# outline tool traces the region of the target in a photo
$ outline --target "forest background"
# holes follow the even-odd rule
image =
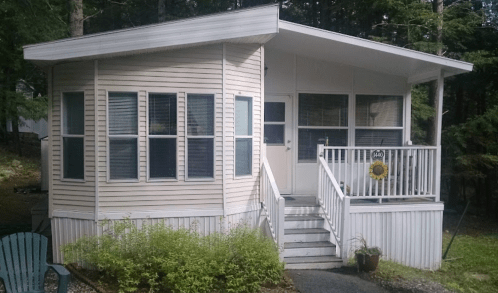
[[[24,60],[22,46],[46,41],[143,25],[278,2],[281,19],[310,26],[473,63],[474,71],[446,79],[443,115],[442,200],[446,201],[448,207],[459,209],[471,200],[471,212],[477,215],[498,220],[498,0],[467,1],[463,0],[315,0],[289,0],[285,1],[263,0],[0,0],[0,142],[13,145],[20,151],[19,126],[19,117],[35,119],[46,116],[48,103],[46,76],[41,69]],[[414,144],[434,144],[434,83],[429,83],[412,87],[412,140]],[[33,89],[33,98],[27,98],[23,93],[16,90],[20,81]],[[13,132],[8,134],[6,126],[7,120],[12,120]]]

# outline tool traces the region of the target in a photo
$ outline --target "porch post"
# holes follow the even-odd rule
[[[441,69],[438,76],[437,84],[436,103],[436,139],[435,144],[437,147],[436,157],[435,176],[435,180],[436,202],[440,201],[441,172],[441,145],[442,123],[442,119],[444,84],[444,73]]]

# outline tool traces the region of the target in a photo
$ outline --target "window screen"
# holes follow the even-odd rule
[[[176,94],[170,94],[150,93],[148,102],[149,120],[149,134],[148,138],[149,142],[149,178],[153,179],[168,178],[176,178],[177,170],[177,99]]]
[[[252,175],[252,143],[253,139],[252,134],[252,99],[249,97],[236,97],[235,102],[235,128],[236,148],[235,152],[236,156],[235,165],[235,176]]]
[[[348,95],[314,94],[299,94],[298,123],[298,163],[312,163],[317,161],[317,145],[322,144],[332,146],[346,146],[348,141],[348,132],[347,128],[348,124]]]
[[[187,146],[188,157],[187,178],[214,178],[214,95],[196,94],[187,94]]]
[[[117,92],[110,92],[108,97],[109,129],[109,179],[138,179],[138,104],[137,93]]]
[[[62,127],[63,131],[62,137],[63,159],[63,178],[68,179],[84,179],[84,92],[76,92],[74,93],[64,93],[62,102],[63,108],[62,119],[63,123]]]

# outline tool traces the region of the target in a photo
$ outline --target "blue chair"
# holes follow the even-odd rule
[[[58,293],[66,293],[70,278],[70,273],[62,265],[50,265],[46,263],[47,251],[47,239],[45,236],[33,233],[17,233],[3,237],[0,241],[0,279],[3,283],[7,293],[27,292],[34,293],[44,293],[44,281],[46,272],[51,269],[57,273],[59,277],[58,288]]]

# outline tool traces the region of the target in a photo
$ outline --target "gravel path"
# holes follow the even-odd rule
[[[68,287],[68,293],[96,293],[96,291],[87,285],[75,278],[73,276],[70,283]],[[45,293],[57,293],[57,283],[58,279],[57,275],[53,272],[49,272],[45,280]],[[0,293],[5,293],[5,289],[0,281]]]

